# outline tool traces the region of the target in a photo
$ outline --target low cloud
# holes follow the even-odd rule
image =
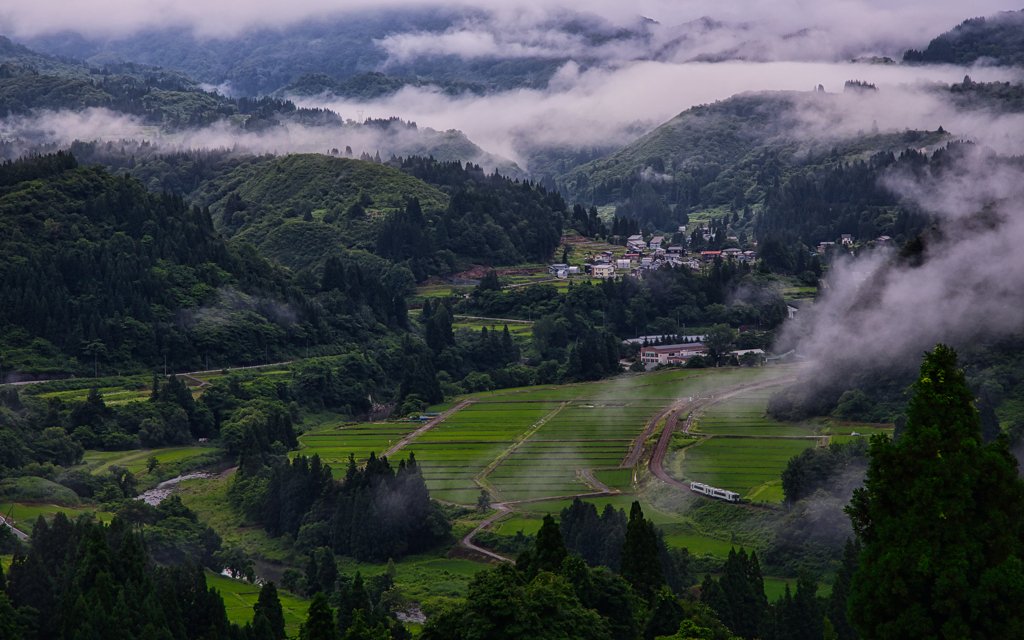
[[[452,96],[436,90],[408,87],[391,96],[367,103],[333,98],[295,98],[303,106],[326,107],[344,115],[363,113],[365,118],[397,116],[441,130],[458,128],[483,148],[525,164],[530,149],[558,146],[623,146],[693,105],[709,103],[746,91],[783,90],[807,92],[801,126],[793,135],[831,138],[870,130],[874,122],[882,129],[916,128],[934,130],[940,125],[954,133],[1009,148],[1021,141],[1020,119],[979,112],[958,113],[941,93],[928,89],[932,84],[958,82],[969,72],[976,81],[1018,79],[1018,71],[998,68],[968,69],[950,66],[916,67],[838,63],[771,62],[673,63],[646,61],[611,68],[582,69],[572,61],[555,73],[555,80],[548,89],[520,89],[485,95]],[[816,100],[810,89],[822,84],[829,93],[842,93],[845,81],[856,78],[875,83],[880,91],[865,95],[828,96],[828,100]]]
[[[839,262],[828,276],[829,288],[800,324],[798,350],[829,370],[887,368],[894,363],[910,361],[939,342],[962,346],[973,340],[1004,335],[1024,327],[1024,263],[1014,258],[1024,238],[1024,171],[1017,162],[1011,162],[988,149],[972,145],[965,148],[962,157],[938,174],[933,168],[918,175],[898,174],[886,178],[886,184],[910,203],[939,218],[938,230],[926,233],[926,247],[921,265],[882,254]]]

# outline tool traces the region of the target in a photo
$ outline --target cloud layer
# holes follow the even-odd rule
[[[623,145],[692,106],[721,100],[745,91],[772,90],[809,91],[820,84],[830,93],[842,92],[845,81],[857,78],[875,83],[880,91],[860,98],[850,97],[836,102],[829,112],[807,111],[805,136],[811,137],[868,130],[874,121],[883,129],[919,128],[933,130],[940,125],[953,132],[1004,149],[1024,143],[1020,118],[956,112],[938,93],[925,89],[929,84],[958,82],[969,72],[976,81],[1014,79],[1017,72],[1004,69],[967,69],[955,67],[916,68],[893,65],[803,63],[789,62],[755,63],[735,61],[720,63],[692,63],[638,62],[612,69],[594,68],[584,71],[570,61],[557,73],[546,90],[523,89],[482,96],[468,95],[456,97],[420,88],[409,88],[384,99],[365,104],[335,99],[301,99],[303,106],[328,107],[349,118],[360,112],[365,117],[385,117],[396,115],[441,130],[458,128],[483,148],[524,163],[524,151],[541,146]]]
[[[939,232],[928,233],[923,263],[918,266],[883,253],[839,262],[828,275],[829,288],[797,328],[798,350],[819,365],[818,372],[883,369],[897,362],[916,363],[916,356],[942,342],[959,347],[979,338],[993,338],[1024,327],[1024,264],[1013,257],[1024,239],[1024,169],[1018,164],[977,146],[967,149],[964,157],[940,175],[893,176],[887,185],[915,205],[939,218]]]
[[[91,37],[126,37],[142,30],[185,26],[204,37],[230,37],[248,28],[279,28],[308,20],[324,20],[356,11],[436,7],[463,8],[474,15],[487,14],[490,18],[469,20],[441,34],[396,34],[383,44],[397,56],[426,51],[459,53],[465,55],[551,55],[592,50],[600,55],[635,57],[638,41],[618,50],[616,42],[585,42],[558,28],[559,21],[572,12],[598,16],[608,22],[607,27],[638,27],[640,15],[655,20],[644,45],[677,61],[689,56],[735,50],[766,59],[832,60],[869,51],[896,53],[909,46],[923,46],[929,39],[971,17],[1020,8],[1007,0],[979,0],[966,7],[963,2],[914,0],[895,4],[878,0],[785,1],[767,3],[759,0],[640,0],[626,4],[616,0],[501,0],[480,0],[444,3],[408,0],[300,0],[284,3],[261,0],[223,0],[213,3],[196,0],[158,0],[152,3],[123,0],[36,0],[32,2],[11,2],[0,8],[0,27],[9,35],[22,38],[70,30]],[[707,15],[721,24],[693,23]]]

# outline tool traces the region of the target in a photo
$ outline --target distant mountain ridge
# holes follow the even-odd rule
[[[903,57],[903,62],[914,63],[951,64],[966,66],[982,61],[997,65],[1012,66],[1024,65],[1024,10],[998,13],[989,17],[980,17],[966,20],[953,29],[934,38],[924,50],[907,50]]]

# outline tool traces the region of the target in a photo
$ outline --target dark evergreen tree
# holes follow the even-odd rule
[[[630,583],[639,595],[649,602],[653,601],[655,595],[665,583],[664,575],[658,557],[657,535],[652,523],[644,518],[639,501],[633,501],[622,550],[620,575]]]
[[[547,571],[554,572],[558,571],[567,555],[566,549],[559,526],[550,514],[545,514],[542,525],[537,535],[534,558],[531,568],[535,571]]]
[[[306,621],[300,626],[299,640],[339,640],[335,625],[334,613],[329,604],[325,595],[318,592],[313,598],[308,610]]]
[[[847,605],[853,578],[859,567],[859,557],[862,549],[859,539],[847,539],[843,552],[842,563],[837,571],[832,590],[827,602],[827,616],[834,630],[837,640],[857,640],[858,636],[849,619]]]
[[[944,637],[1019,638],[1024,625],[1024,579],[1021,574],[1024,509],[1024,485],[1017,475],[1017,464],[1003,435],[990,445],[983,445],[979,415],[954,350],[940,344],[926,356],[908,408],[905,432],[897,443],[876,435],[871,439],[870,464],[864,489],[857,489],[847,509],[863,547],[858,572],[854,575],[848,612],[861,638]]]

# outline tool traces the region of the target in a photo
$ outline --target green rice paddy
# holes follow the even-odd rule
[[[414,439],[398,455],[401,459],[414,452],[433,498],[464,504],[474,504],[482,486],[492,491],[494,500],[513,501],[554,498],[594,492],[579,474],[582,469],[603,469],[595,476],[607,485],[625,491],[631,490],[631,469],[618,470],[652,418],[679,399],[705,395],[719,389],[785,375],[786,368],[763,369],[673,370],[644,375],[626,376],[602,382],[510,389],[466,395],[471,403]],[[300,437],[302,455],[318,454],[340,476],[351,452],[361,464],[372,452],[378,455],[421,426],[417,421],[350,425],[325,423]],[[450,402],[430,408],[432,412],[442,412],[456,405]]]
[[[223,598],[229,621],[243,626],[254,618],[254,607],[261,587],[207,571],[206,576],[207,587],[217,588]],[[309,601],[295,597],[286,591],[279,589],[278,594],[285,620],[286,631],[290,637],[297,637],[300,625],[305,622]]]
[[[777,481],[791,458],[818,442],[813,439],[754,439],[713,437],[704,442],[693,445],[675,454],[666,466],[669,473],[687,482],[696,481],[739,493],[741,497],[750,497],[763,485]]]

